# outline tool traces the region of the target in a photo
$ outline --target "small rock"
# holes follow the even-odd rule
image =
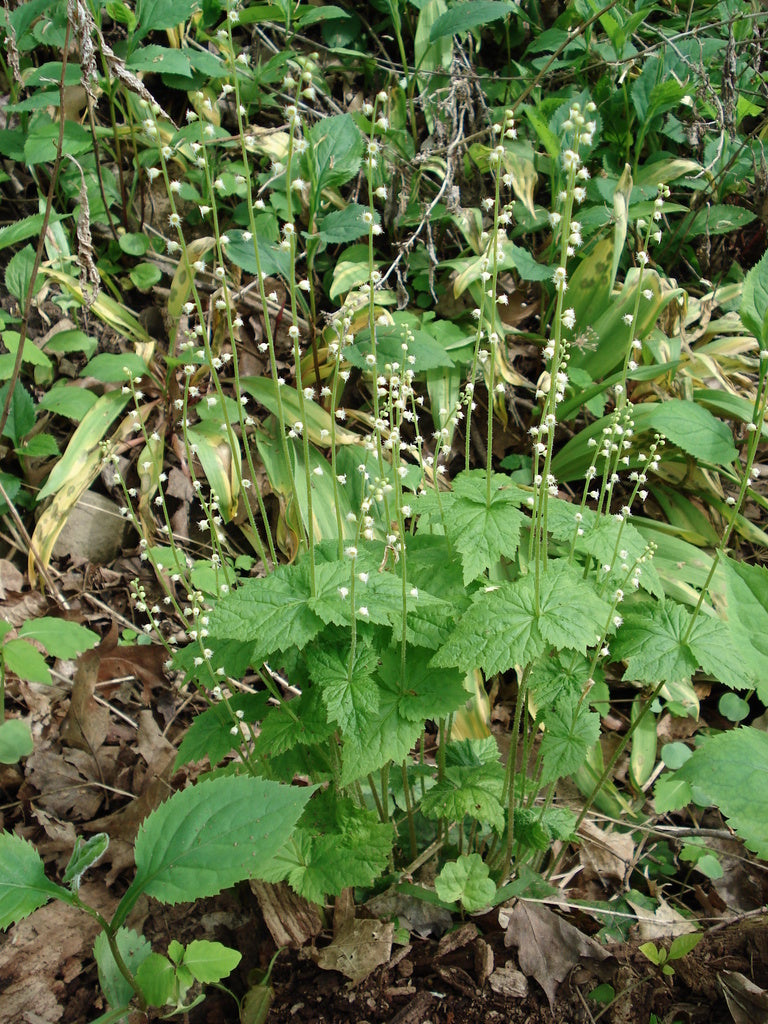
[[[497,994],[513,998],[524,998],[528,993],[528,981],[525,975],[508,964],[504,964],[492,972],[488,980],[493,991]]]

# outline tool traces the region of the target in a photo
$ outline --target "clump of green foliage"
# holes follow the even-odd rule
[[[733,61],[713,70],[701,94],[691,39],[677,39],[682,22],[656,20],[656,4],[612,5],[601,12],[575,0],[552,26],[539,10],[479,1],[402,8],[389,1],[379,23],[365,29],[392,32],[400,62],[398,75],[371,65],[362,70],[362,97],[342,109],[332,85],[338,67],[358,72],[364,13],[285,5],[136,3],[64,11],[29,2],[4,20],[14,127],[0,131],[0,152],[33,168],[53,165],[52,186],[43,211],[0,232],[0,246],[19,245],[50,226],[60,245],[43,260],[43,243],[21,247],[7,264],[6,287],[19,303],[20,324],[7,323],[3,434],[18,457],[18,473],[2,475],[3,500],[24,496],[24,460],[58,452],[51,414],[81,421],[36,499],[48,503],[34,530],[30,575],[43,578],[63,518],[106,465],[153,568],[163,603],[137,581],[133,597],[150,636],[171,612],[183,623],[188,644],[167,654],[208,705],[192,723],[179,748],[177,765],[208,760],[210,777],[175,795],[147,818],[136,844],[136,876],[111,921],[103,920],[79,898],[81,874],[99,860],[108,837],[100,835],[77,847],[60,885],[47,877],[35,848],[8,832],[0,839],[0,924],[7,926],[55,897],[97,917],[100,979],[115,1018],[138,1005],[187,1009],[193,983],[219,983],[237,964],[239,955],[214,943],[175,944],[162,956],[125,925],[142,892],[169,903],[216,893],[246,877],[288,882],[298,894],[320,904],[351,887],[361,891],[405,884],[417,898],[425,887],[402,881],[430,859],[432,892],[446,906],[474,912],[520,894],[520,879],[549,877],[593,804],[631,829],[647,812],[646,789],[658,765],[656,724],[660,714],[697,715],[695,676],[704,673],[725,688],[725,717],[745,721],[752,702],[767,704],[759,624],[768,619],[767,571],[731,557],[735,537],[767,539],[742,513],[753,488],[768,401],[768,257],[710,283],[712,239],[749,224],[749,210],[721,201],[736,196],[756,149],[734,140],[742,120],[756,114],[747,98],[751,18],[723,3],[707,39],[727,36]],[[751,850],[768,855],[768,808],[755,804],[746,782],[753,765],[768,762],[764,733],[746,726],[703,736],[697,747],[661,751],[667,769],[654,785],[655,811],[716,803]],[[30,343],[25,331],[32,301],[45,282],[57,284],[62,307],[84,305],[131,343],[129,352],[95,354],[93,339],[80,330],[54,336],[47,354]],[[209,556],[195,559],[174,533],[165,483],[172,447],[189,470]],[[168,277],[166,352],[120,301],[123,288],[146,290]],[[484,721],[483,697],[499,676],[513,684],[512,754],[505,763]],[[600,719],[617,687],[632,690],[631,718],[619,748],[605,762]],[[50,387],[53,353],[81,353],[101,395],[65,382]],[[242,308],[256,294],[262,374],[244,374]],[[467,54],[494,38],[507,55],[502,76],[480,64],[481,121]],[[48,109],[83,77],[90,130]],[[690,142],[711,111],[716,73],[740,96],[718,109],[719,131]],[[47,67],[43,48],[74,36],[81,41],[82,63]],[[501,429],[525,409],[525,443],[500,459]],[[79,252],[69,246],[63,211],[77,199]],[[3,641],[1,664],[16,672],[24,636]],[[112,232],[95,264],[86,221]],[[514,364],[514,346],[536,354],[536,381]],[[120,462],[125,439],[140,436],[133,478]],[[620,754],[629,752],[629,790],[611,781]],[[94,80],[112,117],[102,129],[95,124]],[[563,799],[561,782],[572,778],[584,796],[579,808]],[[104,41],[107,21],[126,26],[119,48]],[[142,77],[181,100],[161,107]],[[259,481],[266,480],[278,505],[276,528]],[[22,377],[48,389],[36,406]],[[672,279],[680,266],[694,271],[691,288]],[[750,374],[746,393],[735,393],[736,371]],[[29,752],[13,735],[13,761]]]

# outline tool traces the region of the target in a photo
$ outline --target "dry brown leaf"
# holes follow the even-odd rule
[[[0,600],[6,600],[10,592],[18,593],[22,590],[24,583],[24,576],[10,560],[4,558],[0,560]]]
[[[667,903],[663,898],[658,897],[658,906],[653,912],[635,903],[629,898],[626,902],[631,906],[638,918],[638,937],[642,942],[666,938],[673,938],[682,934],[696,932],[696,926]]]
[[[608,880],[621,886],[634,859],[634,844],[631,835],[604,831],[585,819],[579,829],[579,834],[582,839],[579,850],[579,857],[588,877],[595,877],[604,885]]]
[[[102,684],[127,677],[134,677],[142,683],[146,705],[151,704],[151,692],[153,688],[164,684],[165,680],[163,665],[166,657],[164,650],[159,644],[118,646],[118,630],[115,622],[109,633],[92,653],[99,658],[98,682]]]
[[[333,943],[322,949],[312,951],[312,957],[321,969],[340,971],[354,983],[358,983],[367,977],[379,966],[389,961],[394,933],[394,924],[390,922],[386,923],[376,920],[354,920],[349,922]]]
[[[381,918],[397,918],[400,925],[412,933],[422,937],[433,936],[441,936],[451,927],[452,919],[450,912],[443,908],[435,906],[395,889],[390,889],[368,900],[365,906],[372,913]]]
[[[768,1024],[768,993],[739,972],[722,971],[717,977],[718,985],[724,996],[730,1012],[735,1024]]]
[[[34,590],[23,594],[13,593],[3,603],[3,619],[9,623],[15,628],[19,628],[28,620],[37,618],[45,614],[49,607],[48,599],[38,591]]]
[[[99,665],[98,658],[91,652],[87,652],[78,659],[72,690],[70,705],[65,719],[61,727],[61,739],[66,745],[90,752],[94,755],[105,742],[109,725],[109,710],[95,701],[94,695]]]
[[[508,920],[504,942],[507,947],[516,946],[519,965],[527,976],[535,978],[544,990],[551,1009],[554,1005],[557,987],[583,957],[604,961],[610,955],[599,944],[544,906],[519,900],[511,910],[505,909],[505,916]]]
[[[26,760],[26,776],[23,798],[30,798],[34,795],[26,791],[29,785],[40,793],[36,800],[45,810],[63,819],[70,818],[81,821],[90,821],[100,808],[104,798],[104,791],[94,784],[99,782],[93,757],[86,752],[71,748],[61,752],[50,748],[35,750]]]

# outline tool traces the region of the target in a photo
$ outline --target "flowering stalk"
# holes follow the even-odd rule
[[[536,397],[544,399],[543,416],[534,438],[534,508],[532,525],[536,604],[539,599],[540,573],[547,568],[547,499],[549,494],[557,495],[557,484],[551,472],[558,404],[563,400],[567,383],[567,353],[562,331],[564,327],[572,327],[576,321],[572,310],[564,310],[564,301],[567,288],[567,261],[581,243],[581,225],[572,219],[574,203],[581,203],[586,196],[586,189],[579,182],[587,181],[589,173],[582,163],[578,151],[581,145],[590,145],[596,125],[594,121],[587,122],[578,103],[573,103],[563,127],[565,133],[573,131],[573,147],[565,149],[561,157],[567,185],[557,196],[561,209],[550,214],[551,226],[560,228],[560,247],[559,262],[553,274],[556,298],[551,338],[544,350],[545,358],[549,359],[549,387],[538,389]],[[586,107],[587,114],[595,111],[595,104],[590,102]],[[540,473],[537,461],[543,454],[544,460]]]

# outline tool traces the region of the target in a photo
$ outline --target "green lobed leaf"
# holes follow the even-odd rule
[[[487,675],[505,671],[517,664],[528,665],[543,653],[548,644],[585,653],[607,622],[609,607],[575,569],[562,560],[552,560],[541,576],[537,606],[534,574],[523,576],[517,581],[488,587],[474,595],[472,604],[454,629],[452,637],[439,651],[433,663],[439,665],[456,664],[466,672],[480,666]]]
[[[596,637],[605,626],[610,608],[607,602],[597,595],[590,583],[583,579],[582,574],[563,560],[549,561],[546,573],[542,574],[539,591],[539,606],[538,625],[544,640],[560,649],[578,650],[584,655],[588,647],[593,645]]]
[[[518,546],[521,526],[528,519],[519,510],[520,490],[510,486],[510,480],[499,474],[494,474],[491,479],[491,496],[488,504],[485,473],[461,473],[454,481],[454,490],[445,521],[447,536],[461,555],[465,585],[481,575],[486,569],[498,563],[501,556],[513,558]]]
[[[500,833],[504,827],[504,809],[501,803],[504,783],[504,768],[497,764],[446,766],[443,779],[439,781],[421,797],[420,810],[426,818],[461,824],[466,816],[489,825]]]
[[[243,711],[243,722],[252,723],[262,719],[267,710],[269,695],[265,692],[256,694],[238,694],[230,697],[227,703],[219,702],[208,708],[193,719],[179,747],[174,765],[174,770],[189,762],[199,761],[207,757],[212,768],[219,764],[232,749],[237,742],[231,731],[235,723],[231,714]]]
[[[479,911],[491,905],[496,894],[496,886],[489,876],[489,867],[477,853],[462,856],[455,861],[447,863],[435,879],[435,890],[440,899],[449,903],[460,902],[463,908],[470,913]]]
[[[405,713],[403,688],[396,679],[379,678],[378,707],[375,713],[370,715],[358,731],[348,731],[343,738],[341,784],[346,785],[379,769],[389,762],[399,763],[405,759],[423,731],[423,719],[407,717]]]
[[[150,952],[138,966],[136,973],[136,980],[147,1003],[151,1006],[162,1007],[173,1001],[176,989],[176,969],[173,963],[167,958],[158,953]]]
[[[391,648],[381,654],[378,679],[385,680],[387,684],[398,688],[401,694],[399,712],[406,720],[423,724],[427,720],[435,720],[452,713],[464,706],[470,696],[464,684],[464,673],[448,668],[440,668],[429,666],[433,651],[422,648],[409,649],[404,667],[401,663],[401,651]]]
[[[718,572],[725,581],[725,594],[721,597],[719,610],[727,622],[734,645],[740,654],[745,668],[755,674],[758,695],[764,704],[768,705],[768,676],[765,672],[765,666],[768,661],[768,570],[764,566],[752,565],[722,556],[719,559]]]
[[[707,737],[681,768],[677,770],[659,795],[659,783],[656,788],[657,811],[673,802],[681,807],[685,801],[685,785],[689,786],[688,793],[699,805],[715,804],[722,812],[731,826],[750,849],[763,859],[768,859],[768,734],[750,727],[742,727],[718,735]],[[671,802],[669,786],[678,786],[678,798]]]
[[[0,837],[0,929],[4,929],[26,917],[51,899],[58,897],[70,903],[71,898],[69,892],[48,879],[45,873],[44,863],[32,844],[9,832],[1,832]]]
[[[304,561],[296,565],[282,566],[266,577],[246,581],[241,587],[222,598],[216,603],[210,616],[209,633],[212,638],[254,641],[253,663],[259,664],[278,651],[283,651],[291,647],[303,648],[316,637],[325,623],[310,607],[311,595],[309,568]],[[337,588],[347,581],[350,569],[337,562],[338,567],[326,584]]]
[[[349,886],[368,885],[385,870],[391,853],[393,834],[391,824],[382,824],[374,812],[355,806],[351,800],[338,797],[329,789],[314,798],[304,813],[293,837],[262,872],[261,877],[269,881],[285,879],[299,895],[313,902],[323,904],[327,896],[336,895]]]
[[[472,604],[456,625],[451,638],[435,655],[433,663],[439,666],[456,665],[467,673],[477,667],[481,667],[487,676],[506,671],[516,664],[529,664],[543,652],[546,645],[538,628],[533,579],[528,575],[515,583],[503,583],[497,586],[488,587],[474,595]]]
[[[553,708],[544,713],[543,718],[545,730],[541,745],[542,767],[541,782],[546,784],[571,775],[586,763],[588,752],[600,737],[600,718],[598,714],[588,710],[588,705],[573,694],[558,701]]]
[[[680,605],[665,601],[661,602],[645,602],[626,613],[623,623],[611,644],[611,658],[627,661],[625,679],[652,684],[662,681],[677,682],[688,680],[699,666],[697,659],[682,640],[690,621],[690,613]]]
[[[676,603],[665,601],[644,604],[629,611],[611,646],[612,656],[628,663],[624,678],[651,684],[659,682],[678,683],[687,681],[700,667],[730,687],[743,688],[753,687],[759,678],[754,665],[747,659],[732,632],[732,625],[702,614],[698,616],[691,627],[692,613]]]
[[[115,921],[120,925],[142,892],[166,903],[184,902],[215,894],[245,878],[256,876],[260,864],[274,854],[287,839],[312,792],[311,788],[289,787],[266,780],[243,776],[220,776],[176,793],[147,817],[140,829],[135,844],[136,876],[117,909]]]
[[[343,733],[359,730],[369,716],[378,711],[378,688],[372,677],[379,659],[376,652],[368,643],[358,642],[351,664],[347,651],[321,649],[310,656],[309,670],[312,679],[320,688],[323,701],[327,709],[329,720],[337,724]]]
[[[328,742],[335,731],[334,723],[328,721],[328,712],[322,701],[319,689],[314,687],[290,701],[288,707],[274,707],[269,710],[263,719],[259,735],[254,746],[254,752],[258,757],[273,758],[300,745],[311,746]]]

